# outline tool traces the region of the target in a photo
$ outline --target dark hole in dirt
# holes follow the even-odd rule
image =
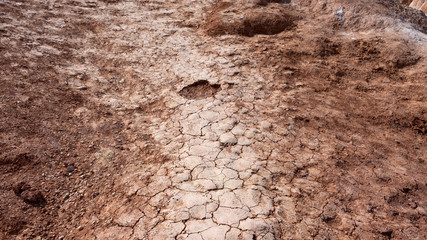
[[[290,28],[294,25],[293,23],[294,19],[290,16],[276,14],[268,15],[264,15],[254,11],[251,15],[247,16],[245,20],[243,21],[243,25],[238,28],[237,33],[244,36],[253,36],[257,34],[273,35],[281,32]]]
[[[219,3],[209,15],[205,24],[205,28],[208,35],[214,36],[221,35],[234,34],[251,37],[258,34],[271,35],[277,34],[289,29],[293,28],[298,17],[295,16],[291,10],[283,7],[277,7],[284,5],[275,3],[270,6],[269,2],[278,2],[276,1],[269,1],[263,2],[262,0],[260,5],[266,7],[263,7],[244,9],[245,7],[229,5],[229,3]],[[230,14],[231,11],[234,14]]]
[[[210,84],[208,81],[204,80],[200,80],[183,88],[179,93],[182,96],[189,99],[201,99],[210,97],[214,96],[217,92],[221,90],[221,86],[218,84]]]
[[[390,231],[381,232],[381,234],[389,239],[391,239],[393,231],[392,230],[388,230]]]
[[[0,158],[0,165],[7,164],[15,164],[20,166],[28,164],[33,161],[34,158],[35,157],[27,153],[20,153],[20,154],[9,156],[7,156]]]

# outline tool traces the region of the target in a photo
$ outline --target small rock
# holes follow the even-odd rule
[[[67,166],[67,172],[70,173],[74,172],[75,168],[74,166],[70,165],[71,166]]]
[[[86,90],[89,88],[86,86],[81,86],[77,87],[77,90]]]
[[[336,20],[340,21],[344,21],[344,16],[343,16],[344,14],[342,6],[341,8],[340,8],[336,11],[334,15],[336,19]]]
[[[33,205],[41,205],[46,203],[46,200],[43,195],[39,190],[33,188],[27,184],[23,182],[21,182],[16,185],[13,188],[14,193],[21,198],[27,203]]]

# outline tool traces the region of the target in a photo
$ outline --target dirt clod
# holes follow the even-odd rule
[[[74,166],[70,165],[71,166],[67,166],[67,168],[66,168],[68,173],[70,173],[74,172],[75,168]]]
[[[14,193],[21,198],[27,203],[36,206],[40,206],[45,204],[46,200],[43,195],[41,191],[38,190],[23,182],[19,182],[21,183],[16,184],[13,188]]]
[[[27,191],[23,191],[20,195],[21,198],[26,202],[33,205],[41,205],[46,203],[46,201],[42,193],[38,190],[25,190]]]

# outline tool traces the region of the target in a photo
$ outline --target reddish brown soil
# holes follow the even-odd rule
[[[37,39],[38,43],[53,45],[63,54],[35,57],[26,54],[31,51],[32,40],[29,32],[20,37],[15,35],[21,30],[10,28],[0,30],[0,96],[0,239],[9,240],[19,234],[26,239],[57,239],[69,231],[67,226],[79,227],[83,214],[100,209],[92,206],[100,196],[110,195],[114,185],[113,178],[124,165],[142,161],[154,163],[164,161],[164,158],[156,153],[152,139],[143,129],[134,129],[126,118],[115,115],[114,112],[87,98],[94,93],[90,90],[84,91],[68,85],[68,79],[77,78],[84,82],[88,79],[86,75],[69,76],[59,73],[54,66],[65,66],[70,61],[81,62],[70,53],[80,47],[69,42],[61,44],[48,38]],[[13,8],[8,4],[0,3],[0,23],[11,23],[13,19],[18,19],[24,30],[33,30],[46,36],[51,33],[43,29],[45,20],[52,18],[67,18],[49,12],[47,4],[22,1],[20,8]],[[67,38],[76,39],[87,31],[95,31],[100,26],[85,20],[74,19],[66,26],[61,34]],[[96,154],[107,154],[110,161],[107,166],[97,164]],[[131,150],[126,145],[136,141],[144,141],[148,143],[140,148]],[[22,13],[26,10],[33,10],[37,12],[28,22]],[[158,107],[151,105],[144,109],[137,109],[133,111],[154,113]],[[90,115],[83,110],[91,108]],[[102,149],[113,149],[104,153]]]
[[[321,226],[309,226],[300,232],[292,226],[295,222],[284,223],[283,231],[287,237],[303,238],[305,232],[318,239],[340,239],[344,235],[351,239],[427,239],[427,77],[426,56],[419,53],[416,46],[396,35],[392,37],[381,36],[352,39],[335,33],[339,31],[370,30],[374,24],[367,15],[365,23],[348,12],[346,25],[334,20],[322,21],[328,8],[335,9],[334,4],[320,6],[304,0],[301,7],[311,6],[312,12],[299,9],[293,11],[274,8],[276,2],[241,10],[246,19],[236,25],[224,25],[218,12],[234,6],[226,3],[208,11],[206,23],[198,33],[212,35],[237,34],[236,39],[224,39],[224,45],[240,42],[248,47],[248,52],[256,62],[243,63],[243,68],[257,67],[265,74],[274,78],[274,84],[263,86],[265,92],[279,91],[284,95],[294,95],[282,103],[288,111],[270,113],[277,125],[286,125],[289,118],[295,120],[297,130],[293,141],[281,149],[281,155],[300,156],[289,176],[275,176],[275,182],[292,182],[301,191],[292,193],[292,197],[298,199],[296,208],[300,217],[311,216],[311,210],[324,203]],[[115,179],[121,177],[123,166],[142,162],[155,165],[168,160],[157,151],[158,146],[145,129],[133,126],[126,114],[138,113],[144,116],[155,115],[163,111],[163,102],[154,102],[120,114],[93,100],[99,92],[91,88],[79,90],[67,84],[66,78],[77,78],[84,84],[88,76],[82,75],[71,76],[60,73],[55,66],[72,62],[85,62],[72,54],[79,46],[70,41],[63,44],[49,42],[49,38],[39,39],[62,50],[61,54],[35,58],[25,55],[32,50],[30,35],[17,36],[19,29],[0,30],[0,150],[0,239],[13,239],[18,235],[28,239],[56,239],[71,229],[77,229],[88,212],[99,211],[112,192],[119,194],[124,190],[115,188]],[[373,4],[374,13],[386,10],[387,17],[402,19],[421,32],[427,32],[427,18],[423,14],[385,0]],[[35,31],[43,25],[40,21],[51,17],[47,11],[35,21],[25,22],[19,8],[0,3],[0,19],[0,23],[9,23],[11,16],[22,21],[22,25]],[[222,88],[205,82],[200,82],[176,91],[187,98],[198,99],[213,95]],[[75,37],[87,31],[95,32],[102,28],[102,23],[73,19],[62,32],[63,36]],[[105,75],[115,75],[114,68],[125,68],[126,63],[112,63],[99,61],[104,65]],[[47,4],[23,2],[24,6],[42,14]],[[110,160],[108,165],[100,165],[97,153]],[[128,147],[137,141],[147,143],[136,150]],[[364,15],[364,11],[359,5],[349,10]],[[262,18],[263,8],[271,8],[272,14]],[[321,149],[310,149],[313,141],[320,142]],[[307,181],[316,182],[317,188],[305,187]],[[121,88],[112,83],[111,91],[121,92]],[[310,17],[318,19],[317,25],[310,25]],[[389,24],[385,21],[375,25],[386,28]],[[79,110],[90,109],[90,114],[79,114]],[[269,96],[259,96],[265,101],[272,101]],[[257,34],[274,34],[266,37]],[[285,18],[277,20],[278,14]],[[113,47],[105,43],[105,48]],[[13,43],[6,41],[13,38]]]

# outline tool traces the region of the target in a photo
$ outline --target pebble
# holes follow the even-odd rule
[[[75,168],[74,166],[70,165],[71,166],[67,166],[67,172],[70,173],[74,172]]]

